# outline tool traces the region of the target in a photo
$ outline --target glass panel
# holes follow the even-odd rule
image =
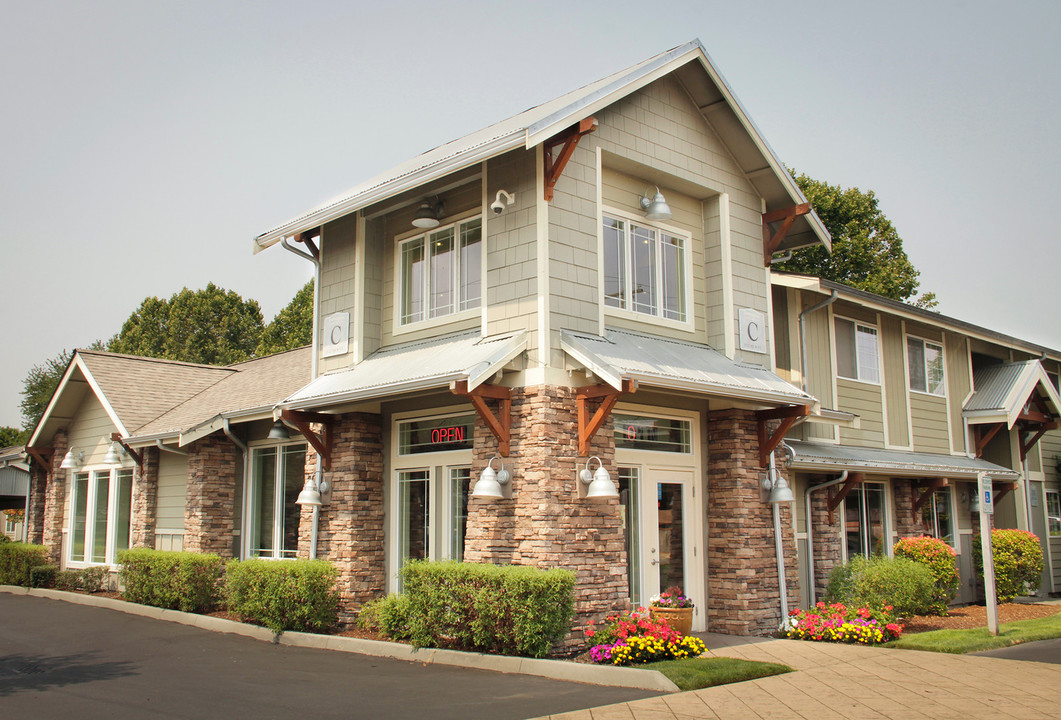
[[[675,483],[657,483],[659,547],[659,589],[663,591],[673,586],[685,588],[684,567],[684,536],[683,485]]]
[[[479,307],[481,303],[481,260],[482,256],[481,229],[481,220],[477,219],[461,225],[460,256],[460,310]]]
[[[618,472],[619,500],[623,510],[622,516],[629,598],[634,605],[642,604],[642,587],[640,569],[641,552],[639,514],[640,509],[639,492],[639,468],[619,467]]]
[[[454,313],[454,280],[455,270],[454,247],[454,231],[452,227],[433,234],[430,237],[429,317],[436,317]]]
[[[74,475],[73,525],[72,550],[71,559],[75,561],[86,561],[85,552],[85,546],[87,523],[87,506],[89,477],[88,473],[78,473]]]
[[[465,449],[472,449],[474,429],[474,415],[464,415],[456,417],[436,418],[399,423],[399,454],[404,455]]]
[[[935,536],[954,547],[953,524],[951,511],[950,494],[949,490],[942,490],[934,493],[933,501],[935,516]]]
[[[273,534],[275,510],[275,483],[277,464],[277,447],[253,450],[252,471],[250,522],[251,555],[255,557],[262,556],[272,557],[273,553]]]
[[[657,418],[613,414],[613,428],[616,447],[667,452],[684,453],[691,453],[691,422],[684,420]]]
[[[885,533],[886,522],[885,517],[884,487],[880,485],[866,485],[865,489],[866,499],[866,523],[868,534],[869,552],[873,555],[887,555],[888,551]]]
[[[429,551],[429,509],[428,502],[429,474],[426,469],[416,471],[403,471],[399,473],[399,524],[400,560],[401,564],[410,559],[427,559]]]
[[[662,239],[663,305],[663,317],[681,321],[686,320],[685,301],[686,294],[685,289],[684,252],[683,239],[663,234]]]
[[[1061,495],[1056,491],[1046,491],[1045,495],[1046,499],[1048,518],[1049,532],[1051,536],[1061,535]]]
[[[402,296],[401,319],[403,324],[422,320],[424,311],[423,293],[424,273],[424,263],[423,238],[406,242],[402,247]]]
[[[940,395],[944,395],[944,373],[942,347],[925,342],[924,349],[926,372],[927,391],[933,394]]]
[[[626,258],[624,238],[625,234],[625,222],[605,216],[603,220],[604,282],[605,305],[621,308],[627,307],[626,290]]]
[[[908,339],[908,362],[910,377],[910,387],[912,390],[926,392],[926,381],[924,347],[922,341],[915,339]]]
[[[282,525],[280,534],[282,544],[280,557],[295,557],[297,553],[301,508],[296,501],[305,482],[305,470],[306,450],[304,445],[284,446],[282,451],[283,459],[283,500],[283,508]]]
[[[858,378],[863,381],[879,383],[878,347],[878,338],[876,329],[858,326],[857,331]]]
[[[656,315],[657,301],[656,272],[656,234],[654,230],[638,226],[631,225],[632,237],[633,292],[632,303],[635,311]]]
[[[449,559],[463,560],[467,522],[468,502],[470,483],[470,468],[450,468],[450,506],[452,515],[451,522],[451,538],[449,550]]]
[[[110,483],[110,472],[97,472],[94,479],[96,483],[93,528],[92,551],[91,556],[92,562],[101,563],[106,562],[107,525],[108,521],[108,503]]]
[[[847,556],[848,560],[857,556],[866,554],[865,550],[862,520],[862,506],[863,500],[860,488],[853,488],[844,500],[844,528]]]
[[[837,373],[839,377],[857,379],[855,336],[854,323],[850,321],[837,318],[834,323],[835,330]]]
[[[130,545],[131,515],[131,499],[133,475],[132,470],[118,470],[116,474],[116,510],[115,515],[116,519],[115,538],[115,560],[117,560],[117,552],[128,549]]]

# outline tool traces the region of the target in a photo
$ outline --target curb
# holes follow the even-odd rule
[[[435,664],[534,676],[565,681],[596,685],[623,687],[669,693],[679,692],[679,688],[659,671],[645,669],[605,666],[556,660],[526,658],[431,648],[417,648],[401,643],[299,632],[274,633],[266,628],[226,619],[136,604],[127,601],[55,590],[0,585],[0,592],[18,595],[26,595],[119,611],[124,613],[196,627],[209,631],[234,634],[285,646],[338,651],[426,664]]]

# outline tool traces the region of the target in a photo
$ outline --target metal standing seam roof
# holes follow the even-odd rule
[[[647,386],[675,389],[775,404],[818,404],[814,398],[765,368],[733,361],[707,345],[655,337],[615,329],[606,331],[605,337],[563,330],[561,334],[561,345],[564,351],[591,370],[611,386],[621,389],[623,379],[636,380]]]
[[[1011,428],[1036,387],[1041,388],[1056,412],[1061,412],[1061,399],[1038,359],[1021,362],[1001,364],[980,368],[974,372],[974,383],[975,391],[963,407],[963,415],[972,422],[989,422],[1004,419]]]
[[[821,470],[838,472],[849,470],[910,477],[939,477],[974,478],[982,472],[995,479],[1014,480],[1022,477],[1019,473],[979,458],[970,458],[964,455],[950,455],[869,448],[794,440],[784,440],[796,453],[789,465],[794,470]]]
[[[474,389],[522,352],[527,345],[524,332],[484,338],[474,331],[379,349],[353,368],[336,371],[320,376],[281,402],[278,407],[289,409],[312,409],[410,392],[448,386],[450,382],[467,380],[469,389]]]

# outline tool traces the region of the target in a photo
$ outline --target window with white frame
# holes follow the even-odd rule
[[[885,486],[881,483],[862,483],[860,487],[853,488],[844,500],[844,513],[846,549],[848,560],[858,555],[868,557],[888,555],[886,501]]]
[[[129,548],[131,525],[131,501],[133,470],[120,468],[100,468],[74,473],[72,479],[70,546],[69,558],[72,563],[99,564],[115,564],[117,552]]]
[[[921,507],[921,528],[923,533],[941,540],[954,547],[955,542],[953,517],[951,503],[951,492],[947,489],[942,489],[933,492],[931,496]]]
[[[909,384],[911,390],[940,396],[945,395],[943,349],[941,345],[915,337],[908,337],[907,342],[909,373],[910,373]]]
[[[834,321],[836,344],[836,353],[837,373],[840,377],[874,383],[880,383],[878,332],[876,328],[849,320],[837,317]]]
[[[1048,531],[1051,536],[1061,536],[1061,492],[1054,490],[1046,490],[1045,495],[1048,520]]]
[[[248,553],[250,557],[275,558],[294,558],[297,554],[301,507],[296,502],[305,482],[306,445],[302,442],[251,447],[251,468],[247,498]]]
[[[404,325],[441,317],[480,307],[482,287],[481,267],[482,251],[482,220],[477,217],[437,228],[428,233],[401,241],[398,246],[400,274],[400,324]]]
[[[606,306],[686,323],[688,317],[687,257],[689,238],[644,222],[605,215],[603,221],[604,299]]]

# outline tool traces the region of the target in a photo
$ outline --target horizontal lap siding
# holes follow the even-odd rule
[[[905,349],[903,341],[901,321],[896,318],[885,316],[881,319],[881,346],[885,381],[889,444],[894,447],[910,447],[909,418],[909,410],[907,404],[907,382],[905,364]]]
[[[160,452],[158,490],[156,505],[156,529],[161,530],[182,531],[184,527],[187,482],[188,470],[186,457],[167,452]]]
[[[947,404],[945,398],[932,396],[920,393],[911,393],[910,397],[915,451],[948,454],[950,449],[947,420]]]
[[[869,447],[884,447],[882,399],[880,386],[838,378],[837,387],[840,409],[860,416],[860,425],[859,429],[840,427],[841,443]]]
[[[807,364],[807,388],[809,393],[819,399],[823,408],[843,410],[834,395],[831,339],[829,327],[829,313],[823,309],[804,317]],[[805,439],[824,439],[831,440],[835,438],[834,426],[808,422],[805,426]],[[802,307],[801,312],[825,299],[825,296],[809,293],[800,293]]]
[[[970,370],[968,344],[964,337],[951,333],[946,333],[944,345],[945,349],[947,390],[949,403],[951,442],[951,448],[957,452],[964,452],[966,448],[962,410],[962,406],[972,387],[972,381]]]
[[[83,402],[70,423],[68,432],[69,446],[76,454],[83,451],[82,467],[98,466],[103,464],[104,457],[111,445],[111,434],[118,431],[102,404],[92,392],[87,392]],[[68,486],[64,511],[64,527],[69,527],[71,489],[73,476],[76,471],[66,471]]]
[[[355,337],[355,324],[358,320],[356,312],[355,277],[355,240],[356,216],[351,214],[326,225],[322,231],[321,250],[324,263],[321,274],[321,284],[319,289],[320,315],[317,326],[318,332],[322,332],[324,318],[338,312],[350,313],[350,338]],[[324,372],[350,365],[354,348],[351,341],[348,354],[320,359],[320,371]],[[318,353],[323,349],[318,344]]]

